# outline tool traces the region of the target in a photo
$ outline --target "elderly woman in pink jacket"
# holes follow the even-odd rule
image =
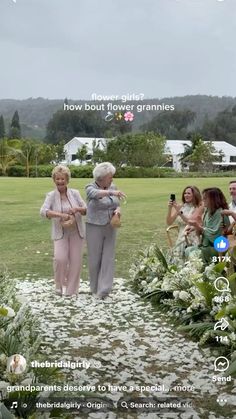
[[[86,214],[86,205],[78,191],[67,187],[70,179],[70,172],[68,168],[64,166],[56,166],[52,172],[52,177],[56,186],[55,190],[48,193],[39,214],[52,220],[52,239],[54,242],[54,276],[56,288],[56,293],[60,295],[72,296],[77,294],[79,285],[82,260],[82,253],[85,231],[82,216]]]

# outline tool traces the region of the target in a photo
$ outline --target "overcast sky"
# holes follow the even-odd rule
[[[54,0],[0,0],[0,14],[1,18],[0,31],[0,99],[5,98],[23,99],[30,97],[90,99],[92,93],[103,94],[144,94],[146,98],[177,96],[189,94],[206,94],[224,96],[236,96],[236,0]]]

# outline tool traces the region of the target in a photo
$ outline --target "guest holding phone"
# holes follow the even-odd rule
[[[182,203],[178,204],[176,201],[175,194],[171,194],[169,203],[168,204],[168,211],[166,221],[168,227],[174,223],[178,226],[178,235],[173,251],[173,259],[180,259],[184,260],[185,256],[185,250],[187,246],[197,245],[200,243],[199,234],[195,231],[191,231],[188,226],[189,220],[197,220],[200,224],[202,218],[203,208],[201,204],[201,195],[199,189],[195,186],[188,186],[183,190],[182,197]]]

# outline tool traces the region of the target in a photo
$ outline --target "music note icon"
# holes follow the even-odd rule
[[[12,403],[11,409],[15,409],[14,408],[16,409],[18,406],[18,402],[16,401],[14,402],[12,402]]]

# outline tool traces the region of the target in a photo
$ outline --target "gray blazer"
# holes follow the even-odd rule
[[[119,207],[120,203],[118,198],[114,196],[99,198],[99,192],[102,189],[95,183],[88,184],[85,189],[86,189],[87,199],[87,223],[99,225],[105,225],[109,223],[116,208]],[[115,190],[118,188],[112,183],[108,190]]]
[[[49,210],[61,212],[61,203],[60,192],[56,189],[48,193],[45,200],[43,205],[40,210],[41,216],[46,217],[47,215],[47,211]],[[70,203],[72,207],[76,207],[81,206],[86,207],[85,203],[81,197],[79,192],[77,190],[67,188],[67,196]],[[51,219],[52,223],[52,227],[51,236],[52,240],[58,240],[63,238],[64,232],[63,228],[61,225],[59,216]],[[84,225],[81,214],[77,212],[75,216],[79,234],[82,239],[85,235],[85,230]]]

